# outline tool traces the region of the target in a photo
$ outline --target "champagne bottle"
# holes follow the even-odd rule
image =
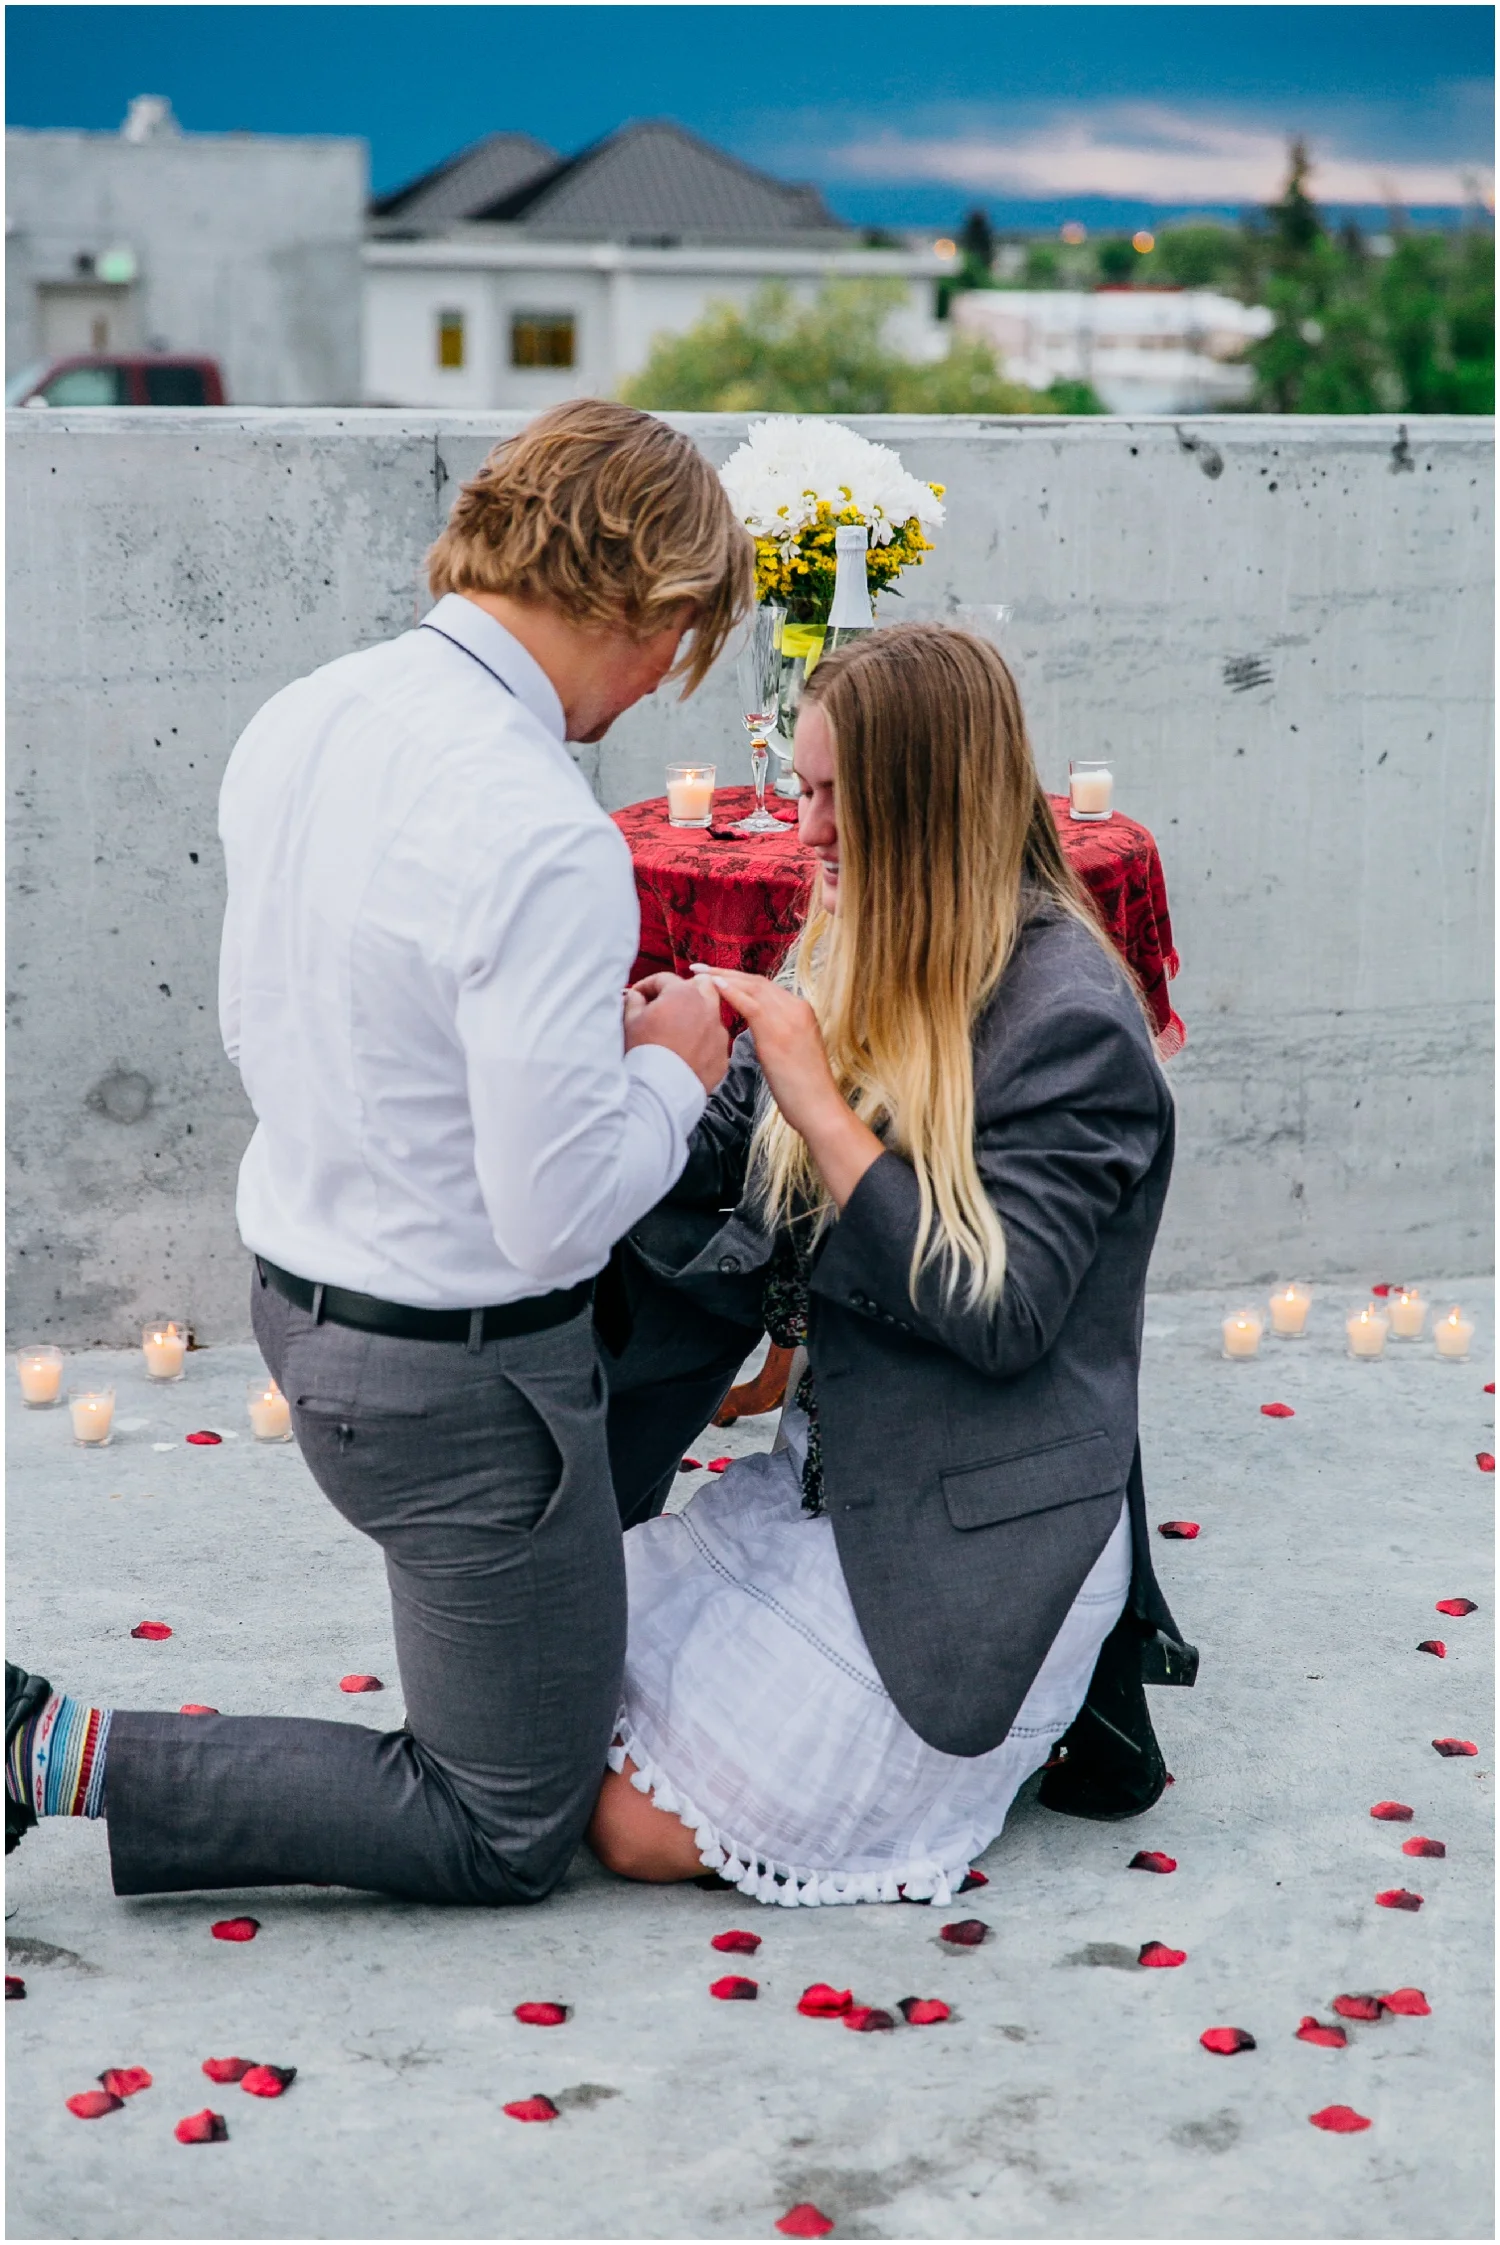
[[[867,571],[868,527],[862,524],[838,525],[835,532],[836,576],[833,599],[829,615],[824,652],[831,652],[864,636],[876,628],[868,590]]]

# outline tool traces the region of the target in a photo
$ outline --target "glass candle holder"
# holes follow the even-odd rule
[[[101,1447],[111,1443],[115,1393],[112,1388],[71,1392],[68,1398],[74,1441],[82,1446]]]
[[[1370,1360],[1383,1356],[1390,1321],[1380,1304],[1373,1303],[1348,1318],[1346,1325],[1350,1356],[1357,1359]]]
[[[666,769],[669,823],[674,827],[705,829],[711,824],[717,766],[710,764],[669,764]]]
[[[23,1402],[27,1408],[53,1408],[60,1401],[62,1377],[65,1359],[62,1350],[50,1344],[34,1344],[18,1350],[16,1358],[17,1377]]]
[[[1223,1354],[1226,1359],[1240,1360],[1253,1358],[1258,1355],[1264,1324],[1258,1313],[1251,1309],[1244,1309],[1224,1318],[1222,1326]]]
[[[1111,816],[1113,792],[1113,774],[1111,762],[1101,760],[1073,760],[1069,764],[1070,819],[1080,822],[1101,821]]]
[[[1309,1289],[1292,1281],[1269,1297],[1269,1308],[1273,1333],[1284,1338],[1304,1338],[1311,1297]]]
[[[1434,1324],[1433,1336],[1439,1355],[1451,1361],[1466,1361],[1474,1329],[1473,1322],[1465,1318],[1459,1308],[1453,1307],[1447,1316]]]
[[[142,1329],[142,1347],[146,1374],[149,1379],[158,1382],[174,1382],[184,1377],[187,1342],[187,1329],[184,1321],[170,1318],[159,1318],[148,1322]]]
[[[1392,1337],[1403,1340],[1415,1340],[1421,1336],[1428,1306],[1416,1288],[1398,1288],[1391,1291],[1386,1303],[1386,1312]]]
[[[257,1442],[286,1443],[292,1440],[289,1402],[272,1378],[267,1378],[249,1383],[247,1390],[247,1409],[253,1435]]]

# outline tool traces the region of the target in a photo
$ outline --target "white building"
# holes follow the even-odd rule
[[[1220,411],[1240,406],[1251,395],[1252,372],[1241,360],[1248,345],[1272,330],[1272,312],[1208,290],[1104,288],[1091,292],[996,289],[967,292],[953,300],[950,316],[956,328],[989,341],[1010,378],[1042,390],[1058,379],[1088,381],[1110,413],[1140,415]]]

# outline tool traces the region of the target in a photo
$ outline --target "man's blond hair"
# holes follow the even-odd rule
[[[642,641],[669,626],[685,604],[691,608],[690,638],[672,672],[690,693],[699,685],[754,598],[754,545],[749,533],[737,519],[717,473],[691,441],[652,415],[604,400],[579,398],[545,412],[491,452],[477,476],[463,486],[426,566],[432,594],[485,592],[550,606],[577,623],[621,630]]]

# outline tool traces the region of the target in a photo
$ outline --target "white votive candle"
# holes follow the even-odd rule
[[[186,1349],[186,1330],[174,1320],[156,1320],[145,1326],[142,1332],[142,1346],[147,1377],[157,1381],[174,1381],[183,1378]]]
[[[1454,1361],[1463,1361],[1467,1356],[1474,1329],[1473,1322],[1465,1318],[1458,1308],[1454,1306],[1446,1317],[1436,1322],[1433,1328],[1433,1335],[1439,1355]]]
[[[669,822],[675,826],[707,827],[711,820],[716,774],[716,766],[675,765],[667,767],[667,795]]]
[[[19,1350],[16,1361],[17,1375],[23,1402],[30,1408],[50,1407],[56,1403],[60,1393],[64,1359],[62,1351],[51,1345],[35,1345]]]
[[[1310,1303],[1309,1289],[1295,1283],[1290,1283],[1270,1297],[1269,1305],[1273,1333],[1283,1337],[1300,1337],[1304,1335]]]
[[[1387,1300],[1386,1310],[1392,1335],[1400,1339],[1414,1339],[1420,1337],[1427,1312],[1427,1304],[1416,1288],[1404,1289],[1393,1289]]]
[[[1242,1310],[1225,1318],[1222,1325],[1223,1353],[1226,1358],[1247,1359],[1257,1356],[1264,1327],[1262,1319],[1252,1310]]]
[[[1074,820],[1097,820],[1107,818],[1112,810],[1113,780],[1112,768],[1106,763],[1095,761],[1073,761],[1069,767],[1070,814]]]
[[[102,1446],[110,1442],[115,1398],[113,1389],[80,1392],[70,1395],[69,1404],[75,1441],[86,1446]]]
[[[285,1442],[291,1440],[290,1405],[273,1379],[250,1384],[247,1393],[248,1414],[255,1440],[265,1442]]]
[[[1383,1356],[1390,1321],[1384,1311],[1375,1305],[1368,1305],[1345,1321],[1350,1355],[1362,1359],[1371,1359]]]

